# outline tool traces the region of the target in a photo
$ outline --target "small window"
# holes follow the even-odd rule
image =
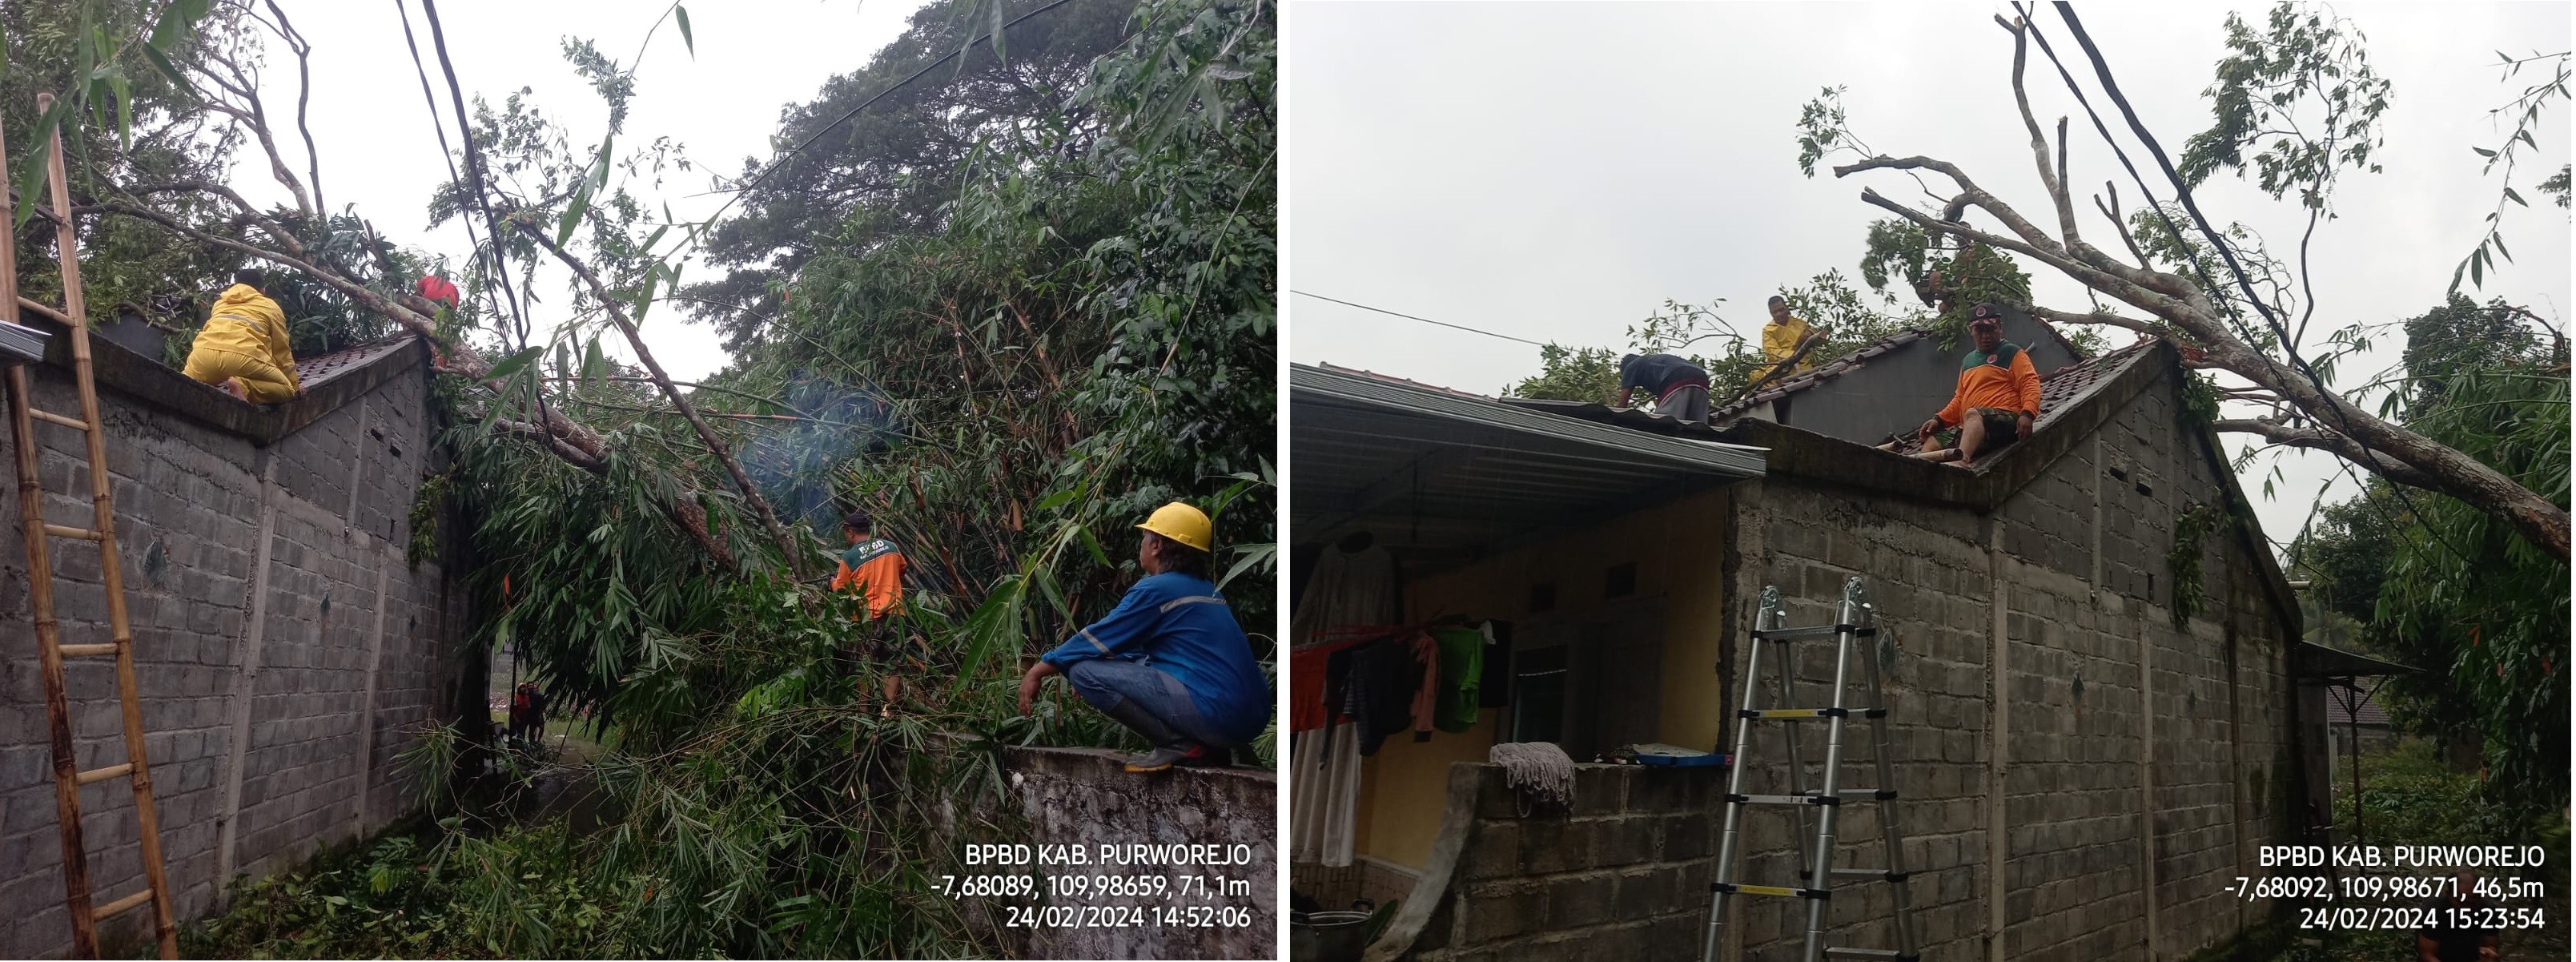
[[[1618,598],[1634,594],[1636,590],[1636,565],[1633,561],[1612,566],[1605,573],[1604,598]]]
[[[1553,610],[1556,602],[1556,587],[1552,581],[1532,585],[1530,590],[1528,610],[1534,614]]]
[[[1565,683],[1567,675],[1567,649],[1561,646],[1517,652],[1513,673],[1513,717],[1512,740],[1523,742],[1556,742],[1562,739],[1565,704]]]

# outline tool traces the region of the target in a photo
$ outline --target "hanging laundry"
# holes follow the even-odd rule
[[[1428,633],[1416,631],[1406,639],[1419,670],[1415,683],[1415,691],[1409,710],[1416,742],[1429,742],[1435,722],[1441,682],[1438,645]]]
[[[1348,700],[1339,680],[1348,672],[1348,656],[1358,639],[1331,640],[1334,630],[1395,624],[1401,619],[1401,596],[1393,555],[1362,533],[1325,547],[1298,601],[1291,622],[1292,860],[1343,868],[1353,864],[1362,761],[1360,724],[1337,724]]]
[[[1327,703],[1333,705],[1357,728],[1360,755],[1373,755],[1388,736],[1412,726],[1414,705],[1420,689],[1423,666],[1410,639],[1388,639],[1357,645],[1329,656],[1327,672]]]
[[[1387,625],[1397,623],[1402,615],[1394,556],[1360,534],[1324,548],[1293,613],[1291,628],[1292,647],[1312,642],[1331,629],[1357,625]]]
[[[1326,696],[1326,676],[1331,655],[1356,644],[1358,639],[1316,642],[1291,650],[1291,681],[1290,704],[1292,733],[1317,730],[1330,723],[1332,712],[1328,711]]]
[[[1360,778],[1362,762],[1358,748],[1358,728],[1353,725],[1336,725],[1327,730],[1308,731],[1294,735],[1288,779],[1292,788],[1291,861],[1341,867],[1353,865]]]
[[[1439,654],[1437,703],[1433,712],[1433,723],[1442,731],[1460,733],[1473,729],[1479,719],[1484,650],[1490,639],[1485,631],[1474,626],[1434,629],[1430,634],[1437,645]]]

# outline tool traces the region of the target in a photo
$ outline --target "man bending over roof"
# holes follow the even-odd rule
[[[1657,397],[1656,413],[1685,421],[1707,422],[1709,415],[1709,376],[1705,370],[1679,357],[1659,353],[1642,355],[1624,355],[1619,364],[1621,382],[1613,408],[1624,409],[1630,405],[1632,389],[1643,388]]]
[[[2040,406],[2041,390],[2039,378],[2025,350],[2001,338],[1999,309],[1991,303],[1977,305],[1971,313],[1970,332],[1976,347],[1964,356],[1954,395],[1946,407],[1918,428],[1918,437],[1929,455],[1934,435],[1953,425],[1959,426],[1956,467],[1970,467],[1979,454],[1999,449],[2029,435]]]
[[[259,269],[244,269],[236,273],[236,283],[220,294],[207,321],[195,338],[182,371],[186,376],[221,388],[234,397],[259,405],[287,401],[302,392],[285,318],[277,303],[266,295],[267,275]]]

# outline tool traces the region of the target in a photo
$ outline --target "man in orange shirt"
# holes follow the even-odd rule
[[[891,541],[874,537],[872,517],[864,512],[849,514],[843,522],[845,537],[850,546],[840,557],[839,565],[831,586],[834,591],[851,590],[866,598],[869,618],[879,618],[900,607],[903,595],[902,578],[908,562],[898,546]]]
[[[900,548],[891,541],[874,537],[872,517],[863,511],[846,516],[842,525],[849,547],[841,556],[831,587],[835,592],[846,590],[862,596],[866,604],[865,620],[874,621],[902,611],[903,577],[908,562]],[[879,640],[868,645],[870,656],[889,667],[883,682],[885,702],[880,714],[890,716],[899,691],[899,678],[891,671],[901,649],[898,643]],[[873,632],[877,639],[903,637],[901,627],[881,626]]]
[[[1969,330],[1977,348],[1964,356],[1954,395],[1946,407],[1918,428],[1918,438],[1928,450],[1934,435],[1955,424],[1959,429],[1955,467],[1971,467],[1977,455],[2009,445],[2030,434],[2040,406],[2041,388],[2038,376],[2025,350],[2001,338],[1999,309],[1992,303],[1977,305],[1972,312]]]

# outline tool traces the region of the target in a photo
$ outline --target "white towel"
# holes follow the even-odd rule
[[[1353,864],[1361,767],[1356,724],[1330,725],[1330,736],[1319,730],[1295,735],[1289,779],[1292,789],[1292,861],[1342,867]]]
[[[1571,807],[1574,795],[1575,763],[1557,744],[1547,742],[1498,743],[1489,751],[1489,761],[1505,768],[1507,784],[1521,793],[1524,802],[1534,802],[1539,807],[1562,809]]]

